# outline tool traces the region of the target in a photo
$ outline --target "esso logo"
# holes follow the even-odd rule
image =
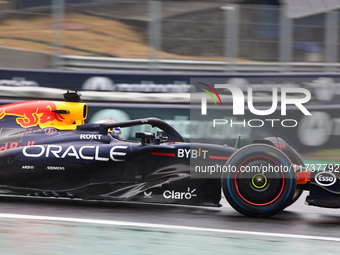
[[[327,172],[321,172],[315,175],[315,181],[318,185],[323,186],[330,186],[334,184],[336,182],[337,178],[333,173]]]

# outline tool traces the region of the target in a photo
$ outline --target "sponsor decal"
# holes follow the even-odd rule
[[[22,152],[25,157],[32,158],[38,158],[42,157],[49,158],[73,158],[78,160],[81,159],[85,160],[106,161],[113,160],[111,161],[118,162],[126,160],[121,158],[126,155],[126,152],[122,152],[129,146],[113,146],[109,151],[108,155],[102,155],[103,147],[99,146],[92,146],[88,145],[84,146],[76,147],[72,145],[67,147],[66,148],[60,145],[49,145],[45,146],[41,145],[34,145],[36,146],[24,147]],[[109,150],[105,149],[106,153]]]
[[[46,135],[53,135],[57,133],[57,129],[52,127],[48,128],[45,128],[44,130]]]
[[[65,167],[63,166],[48,166],[47,165],[46,170],[65,170]]]
[[[208,151],[209,150],[202,150],[200,147],[198,150],[194,149],[178,149],[177,156],[180,158],[194,158],[203,157],[201,158],[206,159]]]
[[[333,173],[329,172],[321,172],[317,174],[316,174],[314,179],[317,184],[321,186],[330,186],[336,183],[337,178]]]
[[[0,148],[0,151],[10,149],[16,148],[18,147],[33,146],[35,141],[28,141],[26,145],[18,145],[20,144],[16,142],[10,143],[5,143],[3,147],[2,145]]]
[[[26,80],[26,78],[22,77],[13,77],[12,80],[0,80],[0,86],[9,86],[18,87],[29,86],[36,87],[40,85],[37,83],[38,82]]]
[[[27,128],[54,121],[63,122],[63,117],[59,114],[52,111],[57,110],[55,103],[51,101],[38,101],[36,102],[32,102],[32,105],[25,105],[24,107],[20,104],[14,104],[0,108],[0,119],[2,119],[6,116],[9,115],[13,116],[17,116],[16,121],[21,127]]]
[[[144,198],[148,198],[148,199],[152,198],[152,191],[149,192],[145,191],[144,192]]]
[[[156,84],[152,81],[142,81],[139,83],[116,83],[107,77],[99,76],[96,76],[86,79],[82,86],[82,89],[87,90],[97,90],[95,91],[102,90],[108,91],[137,92],[146,92],[181,93],[186,93],[190,91],[190,84],[184,81],[176,81],[172,84]]]
[[[94,140],[98,140],[101,139],[102,135],[98,134],[81,134],[80,137],[80,139],[91,140],[96,139]]]
[[[189,186],[186,192],[181,192],[173,190],[165,190],[163,193],[163,197],[166,199],[183,200],[189,200],[193,197],[195,197],[198,195],[195,193],[196,189],[191,190]]]
[[[286,149],[286,145],[278,142],[274,142],[275,147],[280,150],[285,149]]]
[[[27,170],[34,170],[35,168],[35,166],[25,165],[24,166],[23,164],[22,169]]]
[[[208,155],[208,150],[204,150],[201,148],[197,149],[178,149],[177,153],[177,157],[182,158],[192,158],[190,159],[200,158],[207,159],[207,158],[211,159],[228,160],[229,158],[230,157],[215,155]]]

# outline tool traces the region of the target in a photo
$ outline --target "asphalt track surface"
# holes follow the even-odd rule
[[[338,209],[330,209],[311,207],[304,205],[305,193],[297,202],[283,212],[273,217],[265,219],[244,217],[235,211],[222,199],[223,207],[219,208],[214,208],[116,203],[70,202],[43,201],[39,200],[29,201],[0,199],[0,254],[93,254],[98,253],[107,254],[220,254],[227,251],[233,254],[286,254],[290,252],[302,254],[337,254],[340,247],[340,213]]]

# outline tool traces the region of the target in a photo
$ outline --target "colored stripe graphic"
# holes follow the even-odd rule
[[[209,94],[213,100],[215,104],[216,105],[217,105],[216,101],[213,96],[208,90],[201,88],[201,90],[202,90]]]
[[[218,156],[209,156],[210,159],[215,159],[228,160],[229,158],[230,157]]]
[[[221,105],[222,106],[223,105],[221,99],[219,95],[215,89],[209,85],[204,83],[199,83],[207,87],[213,91],[218,98]],[[213,96],[210,94],[209,92],[210,96]],[[215,105],[216,103],[214,99]]]
[[[173,153],[167,153],[155,152],[151,152],[152,155],[159,156],[169,156],[174,157],[177,156]]]

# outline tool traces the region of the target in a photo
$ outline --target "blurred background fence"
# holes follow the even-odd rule
[[[340,75],[331,72],[340,71],[339,58],[339,6],[320,8],[320,4],[338,1],[244,0],[183,1],[125,0],[0,0],[0,99],[0,104],[26,99],[61,99],[65,90],[83,90],[83,100],[90,103],[89,123],[105,118],[121,121],[152,116],[163,118],[188,139],[190,127],[200,131],[207,131],[207,121],[190,121],[190,79],[194,77],[221,77],[228,83],[244,89],[250,87],[254,88],[261,100],[265,100],[272,88],[287,87],[307,88],[313,97],[307,108],[314,114],[309,118],[290,110],[293,117],[301,122],[298,128],[250,128],[228,127],[214,132],[210,143],[226,143],[233,145],[240,134],[248,137],[281,136],[308,159],[324,160],[328,162],[339,161],[340,124]],[[227,104],[220,112],[222,119],[232,115]],[[136,130],[125,133],[125,139],[132,139]],[[206,139],[206,132],[201,132],[198,136],[189,139]],[[311,9],[293,3],[308,3]],[[275,5],[254,4],[255,2],[279,4]],[[258,74],[237,73],[235,72],[262,72]],[[297,74],[291,72],[307,72]]]
[[[0,22],[0,67],[21,68],[46,68],[98,70],[133,70],[156,71],[259,72],[267,71],[278,72],[300,71],[305,72],[328,72],[339,71],[339,11],[331,11],[295,18],[286,11],[285,5],[280,6],[240,4],[229,4],[221,2],[166,1],[50,0],[13,0],[1,1]]]

